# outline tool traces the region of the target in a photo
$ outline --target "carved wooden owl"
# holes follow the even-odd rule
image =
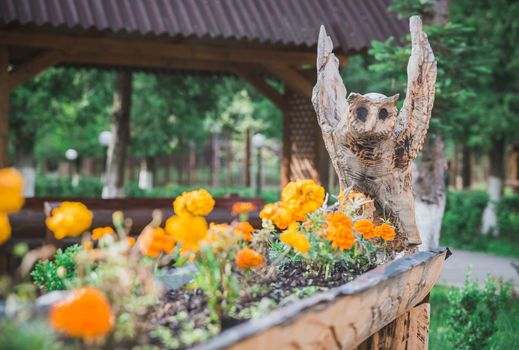
[[[390,219],[395,225],[400,238],[407,245],[417,245],[421,243],[420,237],[415,220],[414,201],[412,185],[411,164],[421,149],[428,127],[434,99],[436,74],[436,62],[419,17],[415,16],[410,19],[412,50],[407,69],[408,83],[405,101],[401,110],[397,109],[398,94],[390,97],[377,93],[360,94],[352,93],[346,98],[346,90],[338,70],[338,60],[332,52],[333,44],[322,26],[319,36],[317,64],[318,78],[313,91],[312,100],[329,154],[340,181],[341,189],[352,187],[355,191],[360,191],[374,199],[378,215]]]

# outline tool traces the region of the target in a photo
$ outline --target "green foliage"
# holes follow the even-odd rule
[[[499,236],[489,235],[484,235],[480,234],[481,220],[485,208],[488,202],[488,193],[481,191],[462,191],[458,192],[448,192],[447,197],[447,203],[442,223],[441,235],[440,240],[441,245],[462,249],[480,251],[505,256],[519,257],[519,241],[517,235],[517,229],[519,226],[519,196],[515,195],[509,195],[504,197],[502,201],[498,204],[498,218]]]
[[[479,235],[482,215],[485,208],[488,202],[488,194],[485,192],[475,191],[471,192],[467,191],[461,192],[449,192],[447,195],[447,202],[442,224],[441,235],[442,243],[448,245],[454,242],[460,246],[470,246]]]
[[[431,350],[458,350],[447,339],[447,335],[452,332],[449,319],[451,315],[453,307],[457,309],[457,305],[453,305],[450,301],[451,295],[461,293],[460,288],[436,286],[432,289],[430,298],[431,310],[431,320],[429,338],[429,346]],[[474,349],[516,349],[519,345],[519,336],[517,332],[519,325],[519,319],[517,316],[519,313],[519,299],[508,294],[503,303],[497,310],[495,318],[490,320],[495,323],[496,331],[489,339],[485,348],[482,344]],[[461,338],[467,333],[463,333],[458,336]],[[480,303],[480,308],[484,305]]]
[[[54,260],[47,260],[38,262],[31,273],[34,283],[47,292],[58,290],[66,290],[69,284],[76,276],[77,265],[76,256],[81,248],[79,245],[74,245],[65,249],[65,251],[58,249],[54,257]]]
[[[19,350],[35,349],[56,350],[73,349],[72,344],[67,344],[67,346],[59,341],[58,336],[52,331],[47,322],[39,320],[19,322],[15,320],[5,319],[0,319],[0,349]]]
[[[211,318],[215,321],[220,323],[229,316],[230,311],[238,299],[241,288],[236,276],[232,271],[233,259],[230,259],[231,252],[225,250],[218,252],[210,246],[203,246],[200,251],[200,255],[196,262],[197,272],[195,279],[196,286],[202,290],[207,298],[207,302],[211,313]]]
[[[510,239],[510,240],[519,241],[519,234],[518,230],[519,226],[519,195],[508,195],[503,197],[502,201],[498,205],[498,229],[500,236]]]
[[[48,196],[71,197],[100,197],[102,192],[102,184],[99,178],[80,177],[77,187],[72,186],[71,178],[55,178],[39,176],[36,179],[36,196]]]
[[[466,350],[479,349],[484,348],[489,342],[491,337],[497,330],[497,325],[495,321],[499,310],[503,308],[506,302],[510,297],[511,293],[511,285],[506,285],[501,282],[497,285],[491,278],[486,279],[484,289],[479,289],[477,281],[470,282],[470,273],[469,271],[463,288],[453,290],[448,296],[449,306],[447,313],[447,323],[448,329],[446,333],[446,338],[452,345],[454,349]]]

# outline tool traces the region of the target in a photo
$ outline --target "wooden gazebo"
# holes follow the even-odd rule
[[[9,92],[47,68],[57,65],[87,65],[100,68],[155,69],[220,72],[234,74],[248,81],[284,112],[282,183],[294,178],[313,178],[325,183],[328,177],[328,159],[310,100],[311,92],[314,82],[317,36],[320,25],[324,23],[336,46],[336,51],[344,64],[348,55],[365,51],[373,40],[383,40],[390,36],[400,37],[407,32],[407,25],[387,10],[390,0],[204,0],[137,0],[133,1],[113,0],[42,0],[38,1],[0,0],[0,167],[9,164],[7,152],[9,105]],[[280,93],[265,81],[265,76],[277,79],[284,84],[284,93]]]

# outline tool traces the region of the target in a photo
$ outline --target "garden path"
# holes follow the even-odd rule
[[[453,255],[446,261],[438,283],[442,285],[459,286],[463,286],[468,268],[472,265],[471,280],[478,279],[481,286],[485,278],[488,274],[512,282],[515,290],[519,292],[519,273],[512,264],[516,263],[519,269],[519,259],[496,256],[483,253],[463,251],[456,249],[451,249]]]

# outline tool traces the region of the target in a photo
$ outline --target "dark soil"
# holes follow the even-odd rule
[[[263,298],[268,298],[274,301],[276,305],[282,303],[287,298],[296,294],[298,298],[312,295],[298,292],[308,287],[315,287],[310,293],[318,292],[342,285],[352,280],[359,275],[376,266],[370,266],[362,271],[355,267],[351,266],[338,265],[328,273],[327,279],[325,271],[315,272],[309,271],[306,262],[290,262],[280,267],[276,275],[268,279],[264,278],[265,274],[256,276],[252,282],[261,286],[262,292],[252,295],[243,293],[236,307],[237,311],[256,306]],[[201,290],[191,290],[182,289],[169,292],[153,312],[150,320],[153,324],[167,326],[176,336],[185,330],[185,320],[180,320],[174,316],[182,312],[187,313],[187,318],[198,329],[207,329],[210,323],[210,314],[205,297]],[[245,318],[230,317],[222,320],[221,330],[235,326],[249,320]],[[185,345],[179,349],[189,348],[195,344]],[[352,274],[352,270],[358,273]]]

